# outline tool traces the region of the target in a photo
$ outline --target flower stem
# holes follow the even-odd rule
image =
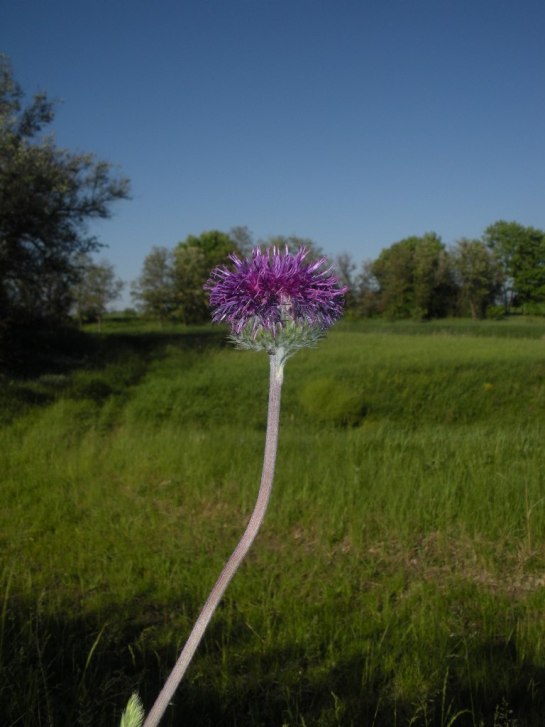
[[[262,523],[268,504],[273,482],[278,438],[281,391],[283,379],[284,351],[280,349],[270,355],[270,376],[267,427],[261,483],[254,509],[244,533],[238,544],[223,569],[199,615],[184,647],[180,654],[176,663],[144,723],[144,727],[156,727],[164,714],[192,659],[208,625],[227,587],[250,548]]]

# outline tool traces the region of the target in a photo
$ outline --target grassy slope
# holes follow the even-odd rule
[[[250,557],[234,581],[179,695],[169,723],[199,725],[508,725],[543,724],[545,512],[543,434],[544,386],[543,325],[505,324],[340,325],[317,350],[299,353],[287,366],[277,478],[267,520]],[[0,613],[0,709],[9,725],[112,725],[135,684],[149,705],[252,508],[261,465],[268,370],[264,356],[222,348],[206,330],[189,335],[105,336],[79,369],[3,383],[4,428],[0,430],[1,538],[5,598]]]

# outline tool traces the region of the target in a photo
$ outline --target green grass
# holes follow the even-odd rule
[[[545,451],[545,325],[524,320],[477,323],[456,321],[433,324],[342,323],[315,350],[298,353],[287,365],[276,481],[266,522],[245,564],[232,583],[164,723],[168,725],[265,727],[450,725],[495,727],[543,725],[545,710]],[[48,369],[46,358],[26,377],[5,376],[0,389],[1,582],[0,617],[0,713],[6,726],[117,725],[130,694],[137,689],[149,709],[209,590],[242,531],[253,505],[260,473],[266,411],[268,367],[265,355],[226,349],[222,334],[210,328],[160,331],[118,330],[87,334],[84,355],[80,346]]]

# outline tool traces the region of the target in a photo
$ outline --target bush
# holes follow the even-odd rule
[[[506,312],[504,306],[492,305],[487,307],[486,312],[486,318],[490,320],[501,320],[505,318]]]
[[[330,378],[320,378],[309,381],[302,389],[299,396],[299,400],[308,414],[319,421],[340,426],[356,426],[360,424],[366,413],[366,406],[360,393],[347,383]]]
[[[545,316],[545,304],[538,302],[528,302],[522,305],[522,310],[523,314],[529,316]]]

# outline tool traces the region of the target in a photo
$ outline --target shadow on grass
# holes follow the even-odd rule
[[[235,628],[226,647],[229,657],[223,660],[219,638],[222,625],[222,614],[214,624],[162,724],[166,727],[189,725],[193,727],[262,727],[301,726],[392,727],[396,725],[482,727],[536,727],[543,724],[545,697],[539,687],[545,680],[545,668],[535,665],[518,663],[515,649],[509,644],[484,644],[475,656],[474,671],[480,674],[483,685],[469,687],[467,672],[451,669],[442,689],[420,700],[395,697],[395,665],[390,673],[370,673],[363,657],[357,654],[338,660],[333,667],[322,668],[319,649],[311,658],[300,645],[266,650],[241,624]],[[145,633],[152,624],[118,612],[103,623],[96,617],[78,618],[42,613],[39,605],[12,599],[4,612],[0,637],[0,713],[5,727],[116,727],[129,696],[136,689],[149,710],[177,656],[175,648],[144,647]],[[510,676],[509,688],[502,690],[491,677],[484,685],[486,670],[492,675],[500,670]],[[157,609],[154,620],[162,618]]]
[[[3,339],[2,352],[0,359],[0,372],[14,378],[33,378],[46,374],[66,374],[78,368],[94,368],[103,366],[129,354],[153,358],[162,355],[167,346],[172,346],[185,350],[198,350],[223,347],[227,344],[225,331],[216,327],[181,327],[176,331],[168,331],[109,333],[91,333],[82,331],[74,327],[54,328],[28,326],[13,330]]]
[[[8,423],[30,409],[51,403],[61,396],[72,398],[85,398],[100,403],[112,395],[121,395],[144,376],[150,364],[172,349],[190,352],[199,352],[222,348],[228,343],[225,331],[209,328],[182,328],[178,331],[158,332],[136,332],[104,334],[83,332],[75,328],[55,329],[29,327],[11,331],[9,341],[4,340],[0,358],[0,423]]]

